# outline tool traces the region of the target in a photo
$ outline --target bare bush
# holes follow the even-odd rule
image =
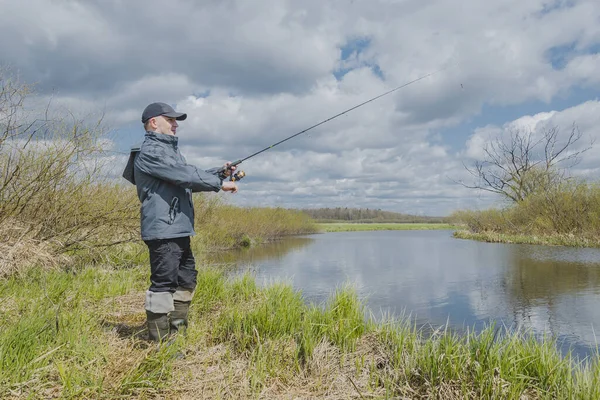
[[[89,124],[89,118],[77,118],[69,112],[63,112],[56,116],[49,103],[41,113],[25,109],[26,99],[32,96],[31,88],[0,70],[0,241],[10,243],[15,241],[15,229],[1,229],[18,224],[18,236],[38,245],[50,245],[55,253],[62,253],[76,249],[106,246],[135,238],[138,221],[138,203],[133,191],[110,182],[102,172],[103,162],[110,161],[103,148],[103,138],[106,132],[103,126],[103,119],[100,115]]]
[[[572,129],[564,141],[560,140],[558,127],[542,130],[541,135],[526,130],[511,130],[508,140],[498,137],[483,147],[484,159],[476,161],[474,167],[464,167],[467,171],[477,179],[477,183],[470,185],[462,183],[465,187],[483,190],[499,194],[513,202],[521,202],[533,193],[540,191],[544,192],[553,189],[568,179],[567,172],[580,161],[581,155],[592,147],[591,145],[580,150],[573,150],[576,144],[583,136],[574,124]]]

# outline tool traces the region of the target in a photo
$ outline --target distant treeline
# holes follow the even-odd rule
[[[401,223],[443,223],[447,222],[445,217],[421,216],[385,211],[380,209],[358,208],[347,208],[337,207],[335,208],[304,209],[302,211],[318,222],[351,222],[374,223],[380,222]]]

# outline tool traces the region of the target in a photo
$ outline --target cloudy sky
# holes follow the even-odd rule
[[[455,181],[473,182],[463,165],[473,165],[486,141],[512,128],[534,130],[555,126],[567,135],[575,122],[587,142],[597,137],[600,120],[600,8],[595,0],[308,0],[173,0],[169,2],[109,0],[0,0],[0,64],[11,67],[26,82],[35,83],[40,100],[52,97],[54,103],[78,113],[105,112],[113,151],[124,151],[144,138],[139,116],[146,105],[155,101],[167,102],[189,115],[178,130],[182,152],[190,162],[205,169],[244,157],[372,97],[434,71],[439,72],[295,138],[240,165],[247,175],[236,194],[220,194],[235,204],[309,208],[320,207],[364,207],[427,215],[446,215],[457,209],[486,207],[498,200],[489,194],[466,189]],[[600,152],[595,145],[572,172],[590,179],[597,179]],[[119,170],[126,159],[116,153],[113,164]]]

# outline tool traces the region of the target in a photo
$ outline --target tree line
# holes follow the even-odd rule
[[[306,209],[301,210],[315,220],[319,222],[353,222],[374,223],[378,222],[403,223],[437,223],[446,222],[444,217],[422,216],[386,211],[379,209],[359,208],[337,207],[335,208],[328,208]]]

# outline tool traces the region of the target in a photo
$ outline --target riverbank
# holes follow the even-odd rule
[[[479,232],[477,233],[466,230],[456,230],[452,235],[459,239],[466,239],[494,243],[523,244],[543,245],[556,246],[583,247],[600,247],[600,240],[583,237],[578,237],[572,234],[536,235],[526,235],[512,234],[493,232]]]
[[[389,230],[450,230],[456,228],[452,225],[443,223],[318,223],[317,225],[320,230],[326,232],[339,232],[362,231]]]
[[[493,208],[485,210],[463,210],[454,212],[448,219],[460,228],[453,234],[458,238],[471,239],[492,242],[570,246],[575,247],[600,247],[600,226],[597,219],[600,214],[600,187],[597,182],[570,180],[554,187],[543,191],[533,193],[523,200],[509,205],[503,208]]]
[[[86,267],[70,271],[29,270],[26,274],[0,282],[0,398],[97,398],[101,397],[164,398],[320,398],[324,399],[390,397],[462,399],[497,398],[598,398],[600,394],[600,369],[596,361],[589,367],[576,365],[567,358],[562,358],[551,340],[541,343],[521,334],[502,335],[491,328],[478,335],[457,336],[442,327],[426,338],[406,321],[379,323],[364,320],[364,307],[351,289],[338,290],[324,305],[306,305],[300,293],[282,283],[260,288],[250,274],[229,278],[224,271],[206,266],[199,268],[198,283],[199,290],[195,293],[187,335],[175,338],[171,345],[157,348],[144,341],[144,296],[148,275],[147,267],[142,265],[125,269],[106,266]]]

